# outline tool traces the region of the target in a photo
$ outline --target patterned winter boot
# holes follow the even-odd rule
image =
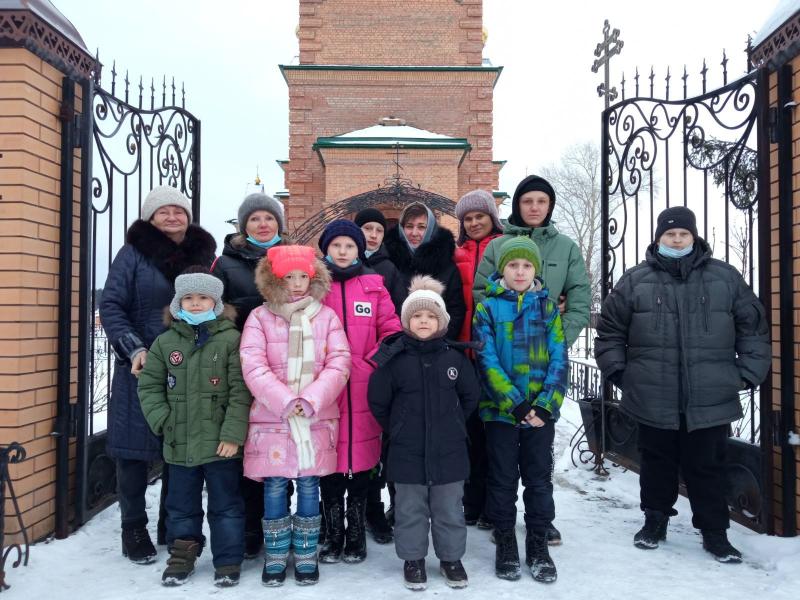
[[[312,585],[317,583],[319,579],[319,574],[317,554],[318,539],[320,531],[321,515],[303,517],[295,514],[292,518],[292,546],[295,563],[295,581],[297,585]]]
[[[291,517],[288,515],[278,519],[263,519],[265,554],[265,560],[262,575],[262,583],[266,586],[282,586],[285,580],[287,562],[291,540]]]

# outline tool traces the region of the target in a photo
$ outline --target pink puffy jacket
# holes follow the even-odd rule
[[[340,425],[337,472],[343,473],[364,471],[372,468],[378,463],[381,452],[381,428],[370,411],[367,400],[367,386],[374,367],[365,359],[376,351],[381,341],[390,334],[401,331],[402,327],[389,293],[385,287],[383,277],[378,274],[371,273],[353,277],[343,282],[333,281],[323,304],[332,308],[344,324],[351,350],[352,366],[350,379],[338,399],[340,414]]]
[[[297,395],[286,386],[287,375],[289,323],[285,319],[270,312],[265,304],[251,311],[243,329],[240,346],[240,354],[244,379],[254,398],[250,411],[248,433],[244,448],[244,475],[258,481],[266,477],[278,476],[292,478],[303,476],[322,476],[335,472],[337,465],[336,448],[339,425],[339,410],[336,399],[344,387],[348,377],[351,363],[348,342],[340,321],[333,310],[323,305],[311,321],[315,346],[314,380]],[[312,411],[312,435],[316,456],[316,466],[307,470],[299,471],[296,447],[291,436],[287,419],[296,404],[299,395],[305,401],[304,406]],[[256,270],[256,283],[267,304],[276,306],[289,300],[282,282],[273,275],[268,261],[263,259]],[[329,290],[330,278],[326,268],[319,261],[308,292],[319,301]]]

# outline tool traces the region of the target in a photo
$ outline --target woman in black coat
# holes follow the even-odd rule
[[[262,304],[264,300],[255,283],[255,269],[270,247],[287,243],[284,232],[285,228],[282,208],[277,201],[262,193],[254,193],[247,196],[238,209],[238,232],[226,236],[222,253],[211,269],[212,273],[224,282],[223,302],[236,307],[236,327],[241,332],[251,311]],[[263,483],[242,477],[241,491],[245,502],[245,558],[255,558],[263,544]]]
[[[190,201],[180,192],[171,186],[158,186],[147,195],[141,209],[141,218],[133,223],[128,230],[125,244],[119,251],[110,267],[99,308],[101,322],[116,355],[109,405],[107,452],[116,460],[118,492],[122,523],[122,552],[133,562],[144,564],[154,562],[156,552],[148,533],[145,500],[149,462],[161,459],[161,441],[150,430],[142,414],[137,392],[137,377],[146,362],[148,349],[156,337],[164,331],[163,313],[174,295],[174,279],[187,267],[198,264],[209,266],[213,262],[216,244],[212,236],[199,226],[191,224],[192,215]],[[162,508],[159,519],[158,538],[162,544],[165,532],[163,505],[167,485],[166,477],[162,484]]]
[[[453,340],[457,340],[466,314],[466,307],[463,296],[461,277],[454,261],[455,245],[455,238],[448,229],[438,226],[432,211],[422,203],[412,203],[402,212],[398,226],[390,230],[384,238],[384,245],[403,282],[403,287],[407,289],[414,275],[429,275],[446,285],[443,296],[450,318],[446,338]]]

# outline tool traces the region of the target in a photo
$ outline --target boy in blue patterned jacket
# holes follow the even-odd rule
[[[487,285],[487,298],[476,306],[473,322],[473,340],[484,342],[483,350],[478,353],[478,371],[486,394],[480,405],[480,415],[485,424],[489,470],[487,490],[487,515],[495,528],[496,553],[495,572],[499,578],[513,580],[520,579],[520,562],[515,532],[517,491],[521,474],[524,493],[526,536],[526,563],[536,581],[553,582],[557,577],[556,568],[548,552],[547,529],[555,516],[552,484],[554,427],[568,382],[567,349],[558,307],[535,277],[540,270],[541,260],[539,249],[530,238],[522,236],[507,240],[500,249],[497,272],[491,276]]]

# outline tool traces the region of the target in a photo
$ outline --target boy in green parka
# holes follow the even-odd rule
[[[162,579],[163,585],[181,585],[191,575],[204,543],[202,532],[202,493],[204,481],[208,492],[208,515],[216,585],[222,588],[238,584],[244,548],[244,507],[239,488],[242,468],[240,449],[246,438],[251,396],[243,381],[239,356],[240,335],[232,321],[223,315],[223,283],[203,267],[191,267],[175,279],[175,295],[169,308],[173,320],[169,329],[157,338],[150,349],[139,380],[138,390],[144,416],[154,433],[164,437],[163,452],[170,483],[166,501],[167,517],[167,539],[170,555]]]

